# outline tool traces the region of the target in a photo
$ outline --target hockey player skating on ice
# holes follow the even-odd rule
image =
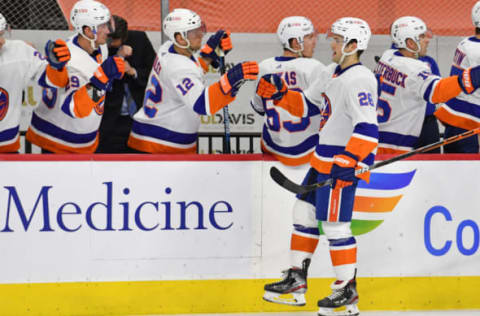
[[[371,34],[368,24],[361,19],[348,17],[337,20],[332,25],[328,36],[331,40],[332,60],[337,64],[327,67],[330,80],[317,86],[315,82],[303,94],[286,88],[286,84],[279,78],[261,77],[257,93],[266,99],[276,98],[276,104],[283,107],[291,113],[298,116],[306,116],[310,103],[323,107],[331,107],[331,113],[323,128],[310,163],[311,167],[304,180],[304,184],[320,182],[329,178],[334,179],[331,187],[323,187],[311,193],[296,197],[306,202],[304,206],[316,210],[316,217],[329,242],[331,262],[337,279],[332,285],[332,294],[318,301],[319,315],[358,315],[358,295],[356,289],[356,240],[352,235],[350,224],[352,216],[354,196],[359,179],[355,175],[355,168],[373,164],[378,140],[378,130],[376,109],[377,99],[377,82],[373,73],[359,62],[359,57],[367,47]],[[360,175],[368,181],[368,173]]]
[[[19,132],[22,98],[22,91],[32,79],[44,88],[48,88],[63,87],[67,85],[68,79],[68,75],[65,69],[65,64],[70,60],[70,53],[64,41],[60,40],[53,42],[49,41],[46,47],[46,59],[35,49],[21,40],[13,40],[6,37],[9,32],[9,28],[6,20],[2,14],[0,14],[0,153],[17,153],[20,147],[20,139]]]
[[[266,100],[255,94],[251,101],[251,105],[257,113],[264,116],[264,122],[261,142],[263,151],[273,154],[283,165],[294,167],[304,165],[309,162],[314,149],[318,141],[318,134],[321,126],[322,116],[318,107],[312,107],[308,116],[304,118],[293,116],[289,112],[274,104],[272,100]],[[312,58],[317,40],[317,36],[313,24],[308,18],[300,16],[291,16],[283,19],[279,24],[277,30],[277,35],[283,47],[283,55],[266,59],[259,64],[259,76],[274,73],[284,79],[288,89],[303,91],[309,87],[315,79],[317,74],[324,70],[325,66],[317,60]],[[278,282],[265,285],[264,299],[270,302],[301,306],[306,304],[304,293],[307,289],[307,272],[309,263],[318,243],[319,232],[314,210],[302,206],[303,201],[297,200],[293,210],[293,229],[291,234],[290,251],[290,257],[291,267],[284,272],[284,279]]]
[[[375,69],[375,73],[383,78],[380,88],[381,92],[378,104],[379,139],[378,154],[391,153],[404,153],[413,149],[417,142],[420,134],[426,109],[426,102],[437,103],[443,103],[457,96],[463,90],[474,90],[480,83],[480,69],[472,68],[469,73],[465,72],[466,76],[454,76],[443,78],[432,74],[429,65],[417,58],[425,54],[431,35],[426,25],[421,19],[412,16],[400,17],[391,26],[391,38],[397,49],[390,49],[384,52]]]
[[[480,126],[480,91],[475,91],[472,93],[466,92],[462,93],[442,106],[435,114],[440,120],[447,124],[445,128],[445,137],[450,137]],[[471,16],[473,24],[475,27],[475,35],[465,38],[459,43],[453,56],[453,61],[450,75],[461,75],[467,68],[480,66],[480,57],[478,52],[480,51],[480,0],[472,8]],[[445,147],[445,152],[469,153],[479,153],[479,142],[477,137],[471,137],[446,146]]]
[[[176,9],[167,15],[163,24],[163,30],[170,40],[163,44],[159,49],[147,85],[143,107],[135,114],[128,146],[138,151],[152,153],[195,153],[200,121],[200,115],[212,115],[233,101],[242,84],[247,80],[256,80],[258,72],[258,64],[254,62],[243,62],[234,66],[223,75],[219,81],[209,86],[205,86],[205,73],[210,65],[218,69],[220,58],[216,52],[219,48],[226,53],[232,49],[229,33],[221,30],[212,35],[200,51],[200,57],[195,54],[201,47],[201,43],[205,30],[205,26],[198,15],[193,11],[186,9]]]
[[[122,77],[124,72],[124,61],[122,57],[116,56],[108,57],[108,51],[106,43],[108,35],[113,29],[110,12],[103,4],[94,0],[80,0],[73,5],[69,20],[77,33],[66,41],[71,53],[71,60],[67,65],[69,84],[65,89],[57,89],[48,92],[38,107],[34,110],[30,127],[27,133],[27,139],[31,142],[42,148],[42,152],[65,153],[93,153],[98,145],[98,130],[103,112],[105,94],[112,80]]]

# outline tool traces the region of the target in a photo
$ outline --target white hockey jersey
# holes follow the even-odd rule
[[[67,64],[69,83],[66,88],[48,89],[43,90],[42,101],[33,113],[30,127],[27,133],[27,139],[38,146],[49,151],[57,153],[93,153],[98,145],[98,131],[104,108],[102,101],[86,116],[81,118],[78,114],[79,110],[85,103],[81,97],[74,93],[88,83],[99,65],[108,58],[108,50],[106,45],[102,45],[91,55],[78,45],[78,34],[66,40],[72,58]]]
[[[422,128],[426,110],[426,101],[431,103],[431,97],[435,82],[442,78],[432,74],[430,68],[426,63],[414,58],[404,57],[397,49],[386,50],[377,65],[374,73],[382,76],[383,80],[380,86],[380,94],[377,105],[379,129],[379,137],[378,154],[403,153],[412,150],[416,144]]]
[[[143,107],[134,115],[131,133],[128,142],[128,146],[142,152],[157,153],[195,153],[200,123],[200,115],[210,115],[221,109],[214,105],[214,98],[227,98],[233,101],[234,97],[214,95],[212,86],[206,88],[204,71],[199,61],[195,56],[189,57],[176,53],[172,41],[167,41],[159,49],[151,71],[146,89]]]
[[[480,126],[480,89],[477,89],[471,94],[462,93],[455,98],[450,100],[440,107],[434,114],[442,121],[450,125],[469,130]],[[480,65],[480,40],[474,36],[462,40],[458,45],[454,55],[453,62],[451,69],[451,75],[461,75],[464,69],[466,69]]]
[[[251,100],[251,104],[255,111],[264,116],[264,120],[261,143],[263,151],[268,152],[275,156],[278,160],[286,165],[295,166],[308,163],[315,147],[318,142],[318,134],[321,127],[322,116],[318,107],[314,105],[310,110],[308,116],[301,118],[294,116],[284,109],[274,105],[272,100],[264,100],[256,94]],[[280,75],[285,81],[289,89],[299,91],[307,89],[314,80],[317,74],[325,69],[324,65],[318,61],[312,58],[305,58],[285,57],[284,56],[266,59],[259,64],[259,78],[266,74],[274,73]]]
[[[23,90],[32,79],[36,81],[44,74],[47,63],[40,53],[32,47],[20,40],[11,40],[7,39],[0,51],[0,152],[14,152],[18,151],[20,147],[19,136],[19,131],[22,101],[22,94]]]
[[[325,73],[332,79],[320,84],[313,83],[304,93],[306,99],[313,103],[331,108],[331,113],[319,136],[319,140],[311,159],[310,163],[319,173],[330,174],[333,161],[333,156],[346,150],[357,156],[361,167],[373,164],[378,140],[378,129],[376,108],[377,100],[377,81],[373,73],[359,62],[342,70],[339,66],[333,64],[327,67]],[[367,178],[368,174],[363,174]]]

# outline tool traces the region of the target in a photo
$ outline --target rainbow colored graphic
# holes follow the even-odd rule
[[[417,170],[412,171],[403,173],[386,173],[372,172],[370,176],[370,180],[368,184],[363,180],[359,181],[357,188],[354,204],[351,226],[352,232],[354,236],[361,235],[370,232],[380,225],[393,210],[403,196],[402,192],[411,182]],[[322,230],[320,233],[323,234]]]

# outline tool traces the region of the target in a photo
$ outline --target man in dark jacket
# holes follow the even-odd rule
[[[133,30],[128,30],[128,24],[126,20],[119,16],[113,15],[115,26],[115,32],[110,34],[109,55],[121,55],[125,57],[125,74],[122,79],[113,81],[112,89],[106,94],[104,112],[100,128],[100,141],[96,153],[130,153],[134,151],[126,146],[132,123],[132,116],[142,105],[148,78],[156,55],[152,45],[145,32]]]

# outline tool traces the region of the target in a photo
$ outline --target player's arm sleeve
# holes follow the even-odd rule
[[[449,77],[442,78],[433,74],[425,72],[422,72],[417,74],[416,82],[420,83],[419,84],[419,92],[420,94],[426,102],[437,103],[443,103],[459,95],[462,91],[462,90],[458,81],[458,76],[454,75]]]
[[[93,109],[103,103],[105,98],[105,92],[96,88],[89,84],[89,78],[86,78],[81,72],[77,71],[73,68],[68,68],[70,78],[75,77],[74,79],[69,79],[72,83],[69,89],[67,89],[60,102],[61,110],[66,114],[74,118],[83,118],[89,116]]]
[[[376,107],[377,101],[377,84],[375,78],[367,78],[362,81],[359,79],[353,84],[346,88],[347,93],[346,97],[347,115],[351,116],[353,127],[353,132],[346,146],[345,150],[353,154],[358,157],[360,162],[373,153],[378,144],[378,128]]]
[[[184,71],[178,70],[171,76],[172,84],[179,98],[182,99],[183,103],[191,107],[194,111],[200,115],[210,115],[214,114],[234,100],[235,98],[229,94],[225,95],[221,90],[219,82],[215,82],[209,86],[204,85],[203,81],[197,72],[189,71]]]
[[[51,67],[43,56],[35,49],[29,45],[25,44],[25,48],[28,52],[30,59],[29,68],[27,77],[25,78],[27,82],[32,80],[37,82],[41,87],[52,88],[65,87],[68,83],[68,73],[65,67],[61,70],[57,70]]]

